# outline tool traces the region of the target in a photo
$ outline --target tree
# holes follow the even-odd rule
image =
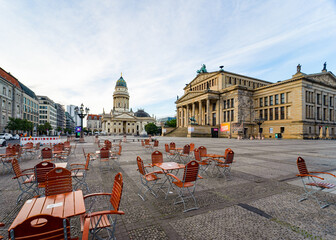
[[[149,124],[145,125],[145,129],[148,134],[152,134],[152,135],[157,133],[157,129],[158,129],[156,125],[153,123],[147,123]]]
[[[9,118],[9,120],[7,124],[6,128],[12,131],[16,131],[20,130],[26,132],[31,131],[29,132],[33,131],[33,127],[34,127],[33,123],[29,121],[26,119],[13,118]]]
[[[175,128],[176,126],[176,119],[171,119],[173,120],[166,121],[165,125],[168,127],[172,127]]]

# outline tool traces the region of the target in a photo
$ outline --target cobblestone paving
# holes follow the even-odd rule
[[[118,217],[116,231],[116,239],[305,239],[336,239],[336,194],[319,194],[320,198],[325,196],[332,205],[322,210],[315,201],[311,199],[301,202],[297,202],[303,192],[302,185],[288,184],[296,180],[297,171],[296,158],[301,155],[306,161],[310,171],[327,171],[336,169],[335,155],[336,155],[335,141],[269,140],[260,141],[256,140],[185,138],[167,138],[159,137],[160,145],[159,150],[164,152],[164,144],[174,141],[179,148],[187,143],[194,142],[196,147],[203,145],[207,147],[209,153],[223,154],[226,147],[230,147],[235,153],[235,161],[230,178],[218,178],[211,165],[208,171],[209,175],[202,174],[203,179],[198,181],[195,195],[199,209],[184,213],[182,204],[173,205],[177,195],[174,189],[165,200],[165,194],[160,191],[156,199],[151,193],[146,193],[146,201],[142,201],[138,195],[141,185],[135,157],[140,156],[147,165],[151,162],[150,153],[145,152],[137,138],[128,137],[128,142],[122,144],[123,148],[119,167],[115,164],[101,166],[98,160],[91,162],[87,180],[91,193],[98,192],[111,192],[115,174],[120,171],[123,175],[124,187],[120,209],[126,214]],[[5,228],[0,230],[0,234],[7,237],[6,230],[10,225],[21,208],[23,203],[27,198],[16,205],[16,199],[20,192],[16,181],[12,179],[12,173],[3,170],[0,164],[0,221],[5,222]],[[76,155],[69,157],[69,163],[75,163],[84,162],[82,147],[87,152],[94,152],[99,148],[93,142],[93,138],[88,137],[83,145],[77,144]],[[107,209],[109,204],[108,199],[100,198],[93,200],[86,200],[86,207],[94,202],[98,209]],[[81,236],[79,217],[73,217],[71,221],[71,231],[73,236]],[[21,161],[21,169],[31,168],[41,160],[27,157]],[[117,137],[101,137],[101,141],[107,139],[118,141]],[[188,201],[186,206],[191,206],[192,202]],[[0,153],[4,153],[4,148],[0,148]],[[182,170],[177,175],[182,178]],[[161,181],[166,180],[162,174]]]

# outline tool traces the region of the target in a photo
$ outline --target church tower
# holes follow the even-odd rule
[[[129,110],[129,95],[126,82],[121,75],[121,77],[117,80],[114,93],[113,94],[113,110],[119,112],[128,112]]]

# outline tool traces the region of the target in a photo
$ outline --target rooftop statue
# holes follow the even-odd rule
[[[206,65],[204,63],[201,68],[199,69],[201,70],[197,70],[198,75],[199,74],[202,73],[207,73]]]
[[[299,63],[297,66],[297,73],[301,72],[301,65]]]

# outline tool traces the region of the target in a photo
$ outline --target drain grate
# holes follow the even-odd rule
[[[268,219],[272,219],[273,217],[265,212],[257,208],[251,206],[247,204],[242,203],[238,203],[238,207],[239,206],[247,210],[257,214]]]

